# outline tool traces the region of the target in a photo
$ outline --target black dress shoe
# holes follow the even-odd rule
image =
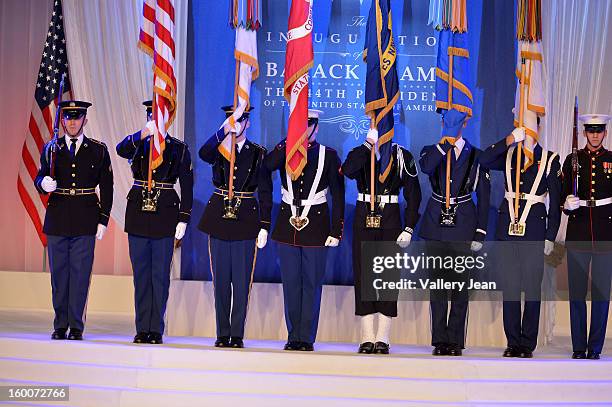
[[[595,360],[599,360],[600,358],[600,353],[598,352],[593,352],[589,351],[586,357],[588,359]]]
[[[448,350],[446,345],[436,345],[433,350],[432,353],[432,355],[437,356],[441,356],[448,355]]]
[[[162,334],[154,332],[150,332],[148,336],[148,343],[151,344],[163,344],[163,338]]]
[[[379,341],[375,343],[375,345],[373,353],[376,354],[389,354],[389,344],[382,342]]]
[[[521,350],[518,356],[520,358],[533,358],[533,353],[531,350],[525,349],[521,349]]]
[[[289,351],[295,351],[299,350],[300,344],[299,342],[295,341],[288,341],[284,346],[284,350]]]
[[[358,353],[363,354],[372,354],[374,350],[375,345],[371,342],[364,342],[359,346]]]
[[[68,340],[83,340],[83,332],[77,329],[70,329],[69,335],[68,336]]]
[[[462,356],[462,348],[458,345],[449,345],[448,350],[448,355],[451,356]]]
[[[140,344],[144,343],[148,343],[148,341],[149,333],[141,332],[139,332],[134,336],[133,343]]]
[[[305,342],[301,342],[300,341],[298,350],[301,351],[307,351],[309,352],[314,351],[314,347],[312,343]]]
[[[586,356],[586,352],[582,351],[574,351],[571,358],[574,359],[586,359],[587,355]]]
[[[503,353],[503,357],[518,357],[520,353],[516,348],[512,347],[507,347]]]
[[[231,337],[230,340],[230,346],[233,348],[244,348],[244,346],[243,339],[240,337]]]
[[[221,348],[225,348],[230,346],[230,337],[222,336],[223,337],[218,337],[216,341],[215,342],[214,346],[217,347]]]
[[[54,340],[64,340],[66,339],[66,335],[67,329],[60,328],[60,329],[55,329],[51,336],[51,339]]]

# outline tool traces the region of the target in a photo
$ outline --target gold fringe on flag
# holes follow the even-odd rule
[[[517,39],[530,42],[537,41],[541,41],[542,37],[541,0],[517,0]]]

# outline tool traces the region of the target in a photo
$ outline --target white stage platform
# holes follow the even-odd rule
[[[317,343],[315,353],[286,352],[281,350],[283,341],[246,341],[246,350],[221,350],[213,347],[213,338],[167,337],[164,345],[132,345],[132,319],[127,315],[90,313],[84,342],[49,340],[51,313],[38,311],[0,310],[0,385],[17,384],[53,384],[70,386],[70,401],[54,405],[87,406],[196,406],[204,405],[320,406],[376,406],[387,405],[420,406],[424,405],[447,406],[612,405],[612,358],[604,356],[600,361],[576,361],[568,359],[567,346],[540,348],[532,360],[502,359],[499,348],[469,348],[461,358],[430,356],[428,346],[392,345],[392,355],[355,355],[355,344]]]

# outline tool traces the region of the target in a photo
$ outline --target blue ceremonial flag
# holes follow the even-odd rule
[[[365,45],[363,58],[367,65],[365,100],[366,104],[365,110],[367,115],[375,119],[375,124],[379,133],[378,148],[380,159],[380,170],[379,179],[382,183],[386,178],[391,168],[392,160],[392,141],[394,133],[394,125],[393,108],[399,97],[399,90],[396,60],[396,49],[392,33],[392,22],[390,6],[390,0],[372,0],[370,11],[367,23]]]
[[[473,98],[472,96],[469,69],[469,53],[467,47],[467,33],[454,32],[449,29],[444,29],[439,32],[438,50],[436,74],[436,108],[438,113],[454,108],[459,111],[466,113],[470,118],[472,115]],[[452,80],[452,95],[449,91],[449,79]],[[452,73],[448,71],[452,62]]]

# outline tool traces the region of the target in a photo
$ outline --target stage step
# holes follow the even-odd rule
[[[496,356],[497,351],[482,352],[480,357],[436,358],[415,352],[385,356],[362,356],[354,354],[354,345],[344,345],[345,353],[337,352],[343,346],[338,344],[328,347],[337,350],[311,353],[291,353],[270,349],[281,344],[260,343],[260,347],[241,350],[218,350],[207,345],[211,340],[168,338],[169,344],[161,346],[134,345],[110,336],[82,342],[53,341],[32,335],[28,338],[0,337],[0,379],[5,382],[48,383],[71,386],[71,405],[81,405],[78,401],[91,400],[85,405],[125,406],[158,405],[197,405],[203,400],[225,405],[247,402],[251,405],[310,405],[315,404],[354,405],[357,400],[368,405],[405,401],[420,405],[424,402],[445,405],[477,405],[546,403],[555,405],[584,403],[604,403],[612,400],[612,365],[609,360],[593,361],[573,361],[553,355],[533,360],[503,359]]]

